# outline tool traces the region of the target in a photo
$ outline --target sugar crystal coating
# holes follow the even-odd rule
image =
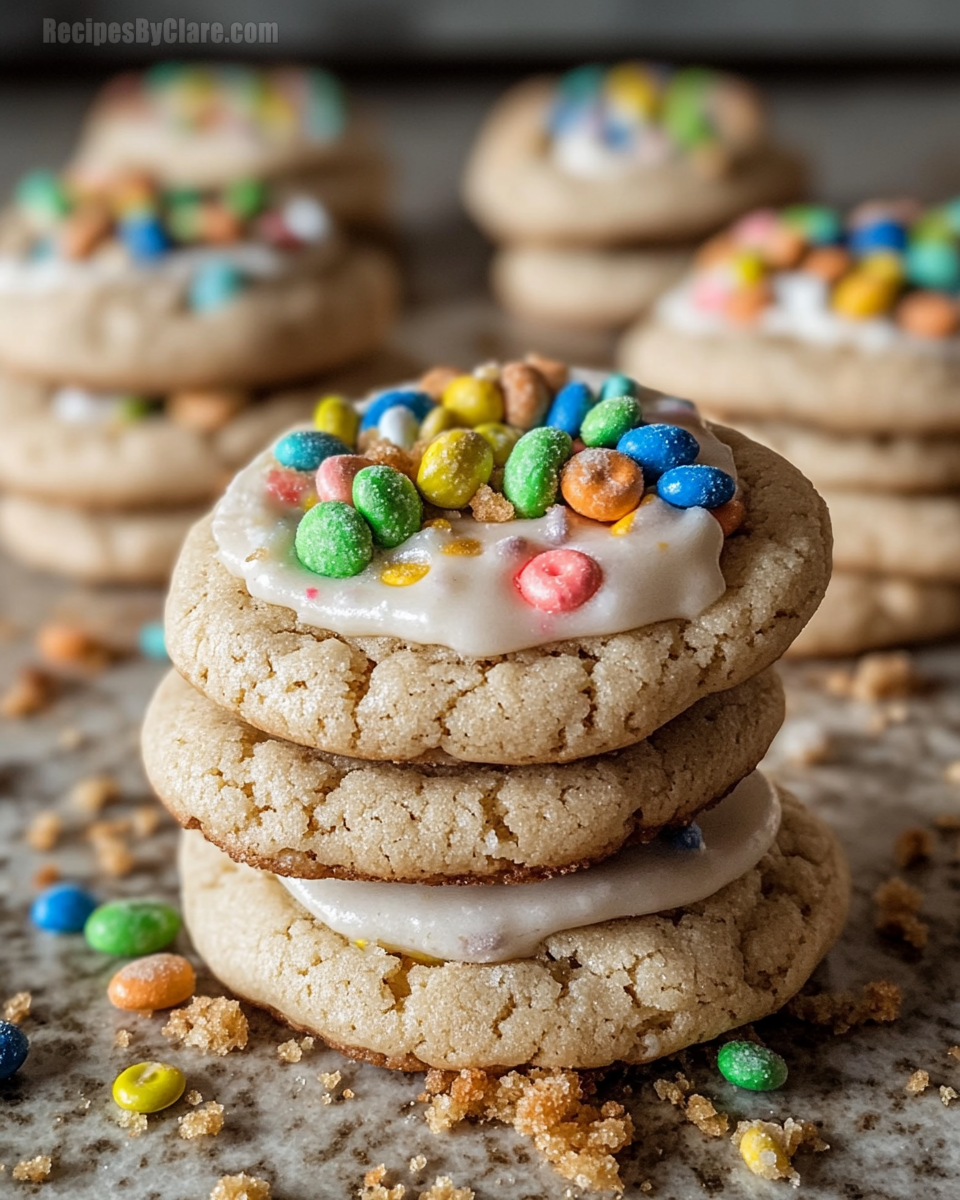
[[[373,540],[369,525],[353,507],[340,501],[319,502],[305,514],[298,525],[295,540],[296,554],[302,564],[316,574],[333,578],[345,578],[359,574],[373,557]]]

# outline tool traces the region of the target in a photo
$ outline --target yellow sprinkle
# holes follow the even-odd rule
[[[382,569],[380,575],[380,582],[393,587],[405,587],[414,584],[426,576],[430,569],[429,564],[420,562],[398,562],[386,564]]]
[[[628,533],[633,525],[637,510],[634,510],[614,523],[610,528],[611,534],[615,536],[622,536]]]
[[[377,942],[380,948],[390,954],[397,955],[401,955],[410,959],[419,964],[431,966],[442,964],[445,960],[423,953],[407,951],[390,945],[389,943]]]
[[[353,944],[358,948],[362,950],[365,949],[368,943],[367,939],[359,938],[361,939],[354,939]]]
[[[771,1167],[775,1168],[781,1178],[791,1174],[791,1165],[781,1148],[770,1134],[760,1129],[753,1128],[747,1130],[740,1143],[739,1148],[743,1160],[753,1173],[771,1179]]]
[[[319,499],[316,494],[310,494],[305,497],[301,503],[301,506],[304,511],[308,511],[317,504]]]
[[[441,551],[444,555],[461,556],[477,556],[482,554],[483,548],[479,540],[472,538],[458,538],[442,546]]]

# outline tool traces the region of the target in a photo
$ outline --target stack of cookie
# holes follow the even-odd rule
[[[704,246],[693,273],[660,302],[653,320],[626,335],[620,361],[655,386],[688,396],[794,462],[819,486],[830,507],[835,538],[834,573],[824,605],[792,649],[799,654],[844,654],[960,633],[960,201],[925,209],[913,201],[863,203],[846,216],[821,205],[752,214]]]
[[[398,289],[394,264],[381,250],[357,244],[340,233],[324,202],[331,197],[339,211],[368,222],[381,208],[372,191],[373,170],[360,171],[348,189],[346,167],[327,177],[321,164],[340,161],[336,147],[354,136],[341,96],[327,76],[313,71],[207,72],[191,68],[119,83],[97,107],[77,160],[65,173],[35,172],[22,180],[0,224],[0,410],[5,428],[0,454],[0,538],[13,553],[37,566],[97,582],[161,582],[167,577],[183,534],[238,466],[292,420],[306,418],[318,392],[278,393],[279,386],[306,380],[369,354],[381,343],[394,317]]]
[[[649,63],[627,62],[611,67],[583,66],[558,79],[534,78],[508,91],[486,120],[468,163],[463,185],[464,204],[482,229],[501,246],[492,265],[492,287],[503,306],[520,317],[588,328],[615,328],[635,319],[687,267],[694,242],[755,205],[786,202],[801,195],[804,174],[796,158],[770,144],[761,98],[739,77],[704,69],[675,69]]]
[[[181,857],[184,914],[197,949],[229,988],[351,1055],[400,1069],[557,1065],[576,1068],[652,1059],[773,1011],[797,991],[842,927],[849,885],[840,849],[824,824],[754,770],[783,717],[781,687],[769,668],[819,604],[829,573],[829,527],[823,502],[794,467],[737,433],[706,427],[689,404],[639,399],[637,384],[536,359],[460,373],[441,367],[366,404],[356,447],[315,429],[292,431],[238,474],[210,517],[192,529],[174,574],[165,627],[175,668],[156,693],[142,731],[150,781],[187,832]]]

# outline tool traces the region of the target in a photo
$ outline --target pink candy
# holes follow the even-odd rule
[[[316,485],[319,501],[340,501],[352,505],[352,490],[354,477],[365,467],[374,465],[372,461],[360,455],[336,455],[327,458],[321,463],[316,472]]]
[[[734,238],[740,246],[762,247],[779,225],[779,216],[773,209],[762,209],[749,213],[736,222],[733,228]]]
[[[268,471],[265,482],[265,490],[275,500],[284,505],[299,506],[313,491],[313,481],[308,473],[285,467],[274,467]]]
[[[544,552],[531,559],[516,576],[515,583],[523,599],[531,606],[545,612],[557,613],[574,611],[591,598],[601,585],[603,577],[599,564],[592,558],[577,550],[564,548]]]

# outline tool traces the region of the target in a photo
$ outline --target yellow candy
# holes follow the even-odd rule
[[[386,564],[380,572],[380,582],[390,586],[399,587],[405,587],[414,584],[426,576],[430,569],[429,564],[414,562],[398,562]]]
[[[613,68],[608,71],[605,84],[607,96],[612,104],[623,111],[649,119],[655,115],[658,105],[659,97],[655,81],[647,71],[635,64],[625,63]]]
[[[873,277],[883,280],[891,284],[901,284],[905,277],[904,262],[902,256],[892,251],[879,251],[866,256],[859,262],[859,269]]]
[[[731,263],[733,277],[736,283],[746,285],[754,285],[761,282],[765,275],[765,268],[760,255],[752,251],[741,251],[736,254]]]
[[[495,466],[504,466],[511,451],[523,432],[512,426],[499,422],[486,422],[476,426],[476,431],[488,441],[493,451]]]
[[[453,509],[467,505],[480,486],[488,482],[493,468],[493,451],[484,437],[472,430],[455,429],[440,434],[427,447],[422,457],[417,477],[417,486],[425,499],[440,508]]]
[[[504,398],[498,383],[492,379],[478,378],[472,375],[464,375],[456,378],[447,385],[441,396],[442,405],[460,419],[462,423],[472,427],[485,423],[502,421],[504,414]]]
[[[331,434],[341,439],[348,447],[355,448],[360,422],[360,416],[345,398],[335,395],[328,395],[320,399],[314,409],[314,425],[317,430]]]
[[[832,302],[833,308],[843,316],[856,320],[866,319],[885,313],[892,305],[897,293],[897,284],[883,278],[860,270],[856,270],[842,279],[837,285],[833,293]]]
[[[610,533],[615,536],[624,536],[629,532],[639,509],[636,509],[620,519],[610,526]]]
[[[113,1098],[120,1107],[130,1111],[145,1113],[158,1112],[175,1103],[185,1091],[185,1075],[176,1067],[154,1061],[139,1063],[129,1067],[119,1074],[113,1083],[112,1092]]]
[[[429,441],[441,433],[456,428],[463,428],[463,422],[450,410],[438,404],[430,410],[420,425],[419,438]]]
[[[453,556],[479,556],[484,551],[481,542],[473,538],[459,538],[446,543],[441,548],[441,554]]]
[[[745,1133],[739,1145],[741,1156],[746,1164],[753,1173],[768,1179],[789,1177],[792,1171],[790,1162],[780,1146],[768,1132],[757,1128],[750,1128]]]

